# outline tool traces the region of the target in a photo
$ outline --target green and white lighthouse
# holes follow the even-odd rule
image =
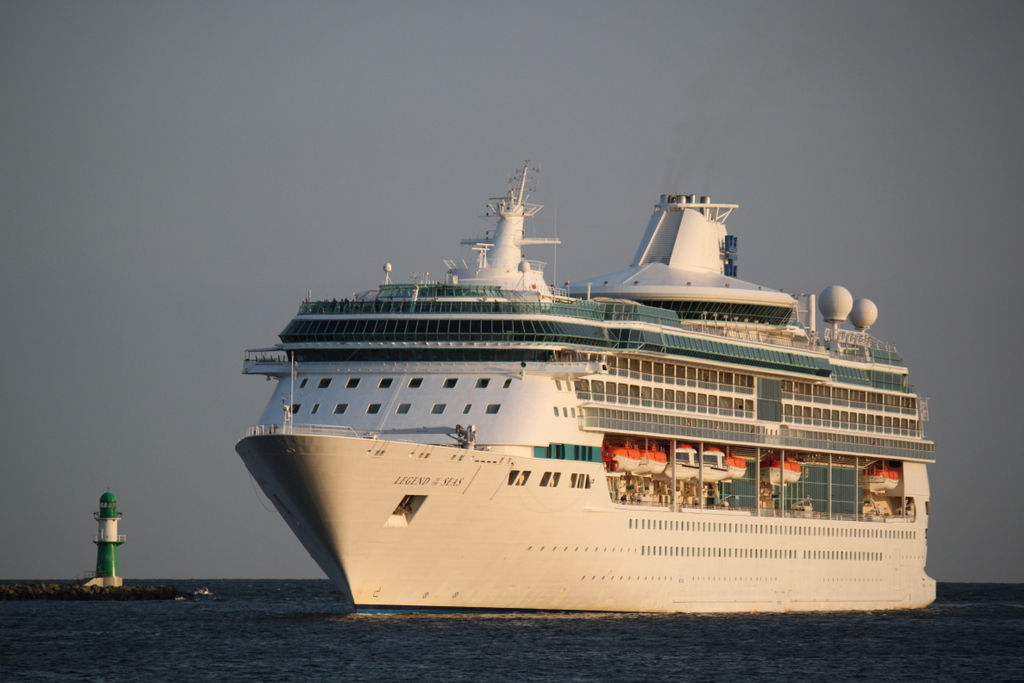
[[[98,533],[94,538],[94,542],[97,546],[97,557],[95,577],[85,585],[113,586],[122,586],[122,579],[118,574],[118,546],[125,542],[126,537],[118,534],[118,526],[121,516],[117,509],[117,501],[113,493],[108,491],[100,497],[100,510],[93,515],[99,525]]]

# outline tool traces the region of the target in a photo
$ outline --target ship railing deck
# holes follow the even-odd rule
[[[747,507],[688,504],[679,503],[675,506],[680,511],[705,511],[711,513],[738,513],[752,517],[767,518],[812,519],[826,521],[846,521],[888,523],[913,523],[917,516],[913,513],[906,515],[897,514],[891,515],[871,514],[833,513],[814,511],[762,509]],[[639,500],[635,501],[623,501],[612,494],[612,503],[625,508],[637,507],[671,511],[673,503],[669,502]]]
[[[286,425],[282,424],[261,424],[248,427],[246,437],[279,434],[313,435],[332,436],[365,437],[372,436],[372,432],[361,432],[347,426],[296,424]]]
[[[680,413],[699,415],[713,415],[753,420],[756,413],[750,411],[686,403],[681,403],[597,393],[576,391],[577,397],[582,401],[649,408],[674,411]],[[783,419],[790,424],[812,426],[857,433],[900,436],[910,438],[924,438],[924,431],[920,429],[908,429],[864,424],[847,421],[797,417],[786,414]]]
[[[814,340],[789,339],[776,335],[772,335],[756,330],[729,327],[727,323],[717,323],[681,320],[679,325],[683,330],[708,334],[740,340],[811,351],[820,353],[827,352],[826,348]]]

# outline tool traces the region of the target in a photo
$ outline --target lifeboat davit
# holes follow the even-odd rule
[[[663,473],[667,465],[667,455],[662,451],[650,449],[640,449],[623,446],[613,446],[605,448],[602,452],[602,460],[607,463],[615,462],[614,466],[609,466],[610,469],[637,475],[655,475]]]
[[[727,480],[742,479],[747,470],[747,464],[745,460],[731,453],[729,456],[725,458],[725,462],[727,469]]]
[[[799,463],[791,460],[785,460],[783,468],[780,468],[780,462],[778,459],[772,459],[762,465],[762,478],[774,486],[780,485],[780,469],[783,473],[781,477],[783,485],[786,485],[797,482],[801,476],[801,467]]]
[[[865,478],[865,485],[868,490],[872,492],[880,492],[892,490],[899,484],[899,476],[898,472],[889,469],[882,465],[876,465],[867,470]]]

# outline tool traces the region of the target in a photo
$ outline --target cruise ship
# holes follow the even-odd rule
[[[738,279],[736,241],[724,224],[736,206],[693,195],[660,195],[629,267],[555,288],[544,278],[545,263],[524,258],[523,247],[558,244],[558,239],[527,237],[523,223],[542,207],[530,202],[531,168],[516,171],[504,196],[489,200],[485,236],[463,241],[463,259],[447,261],[444,279],[417,276],[395,283],[386,264],[380,286],[347,298],[303,301],[273,347],[247,350],[242,371],[277,381],[260,420],[235,447],[249,471],[303,545],[356,611],[523,610],[651,612],[761,612],[921,608],[935,600],[935,583],[925,572],[929,503],[928,464],[934,461],[934,443],[924,435],[928,401],[916,394],[897,348],[870,335],[877,306],[839,286],[797,297]]]

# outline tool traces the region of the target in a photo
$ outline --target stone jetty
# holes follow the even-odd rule
[[[159,600],[192,599],[192,595],[180,591],[172,586],[118,586],[114,587],[88,586],[73,584],[9,584],[0,586],[0,601],[31,600]]]

